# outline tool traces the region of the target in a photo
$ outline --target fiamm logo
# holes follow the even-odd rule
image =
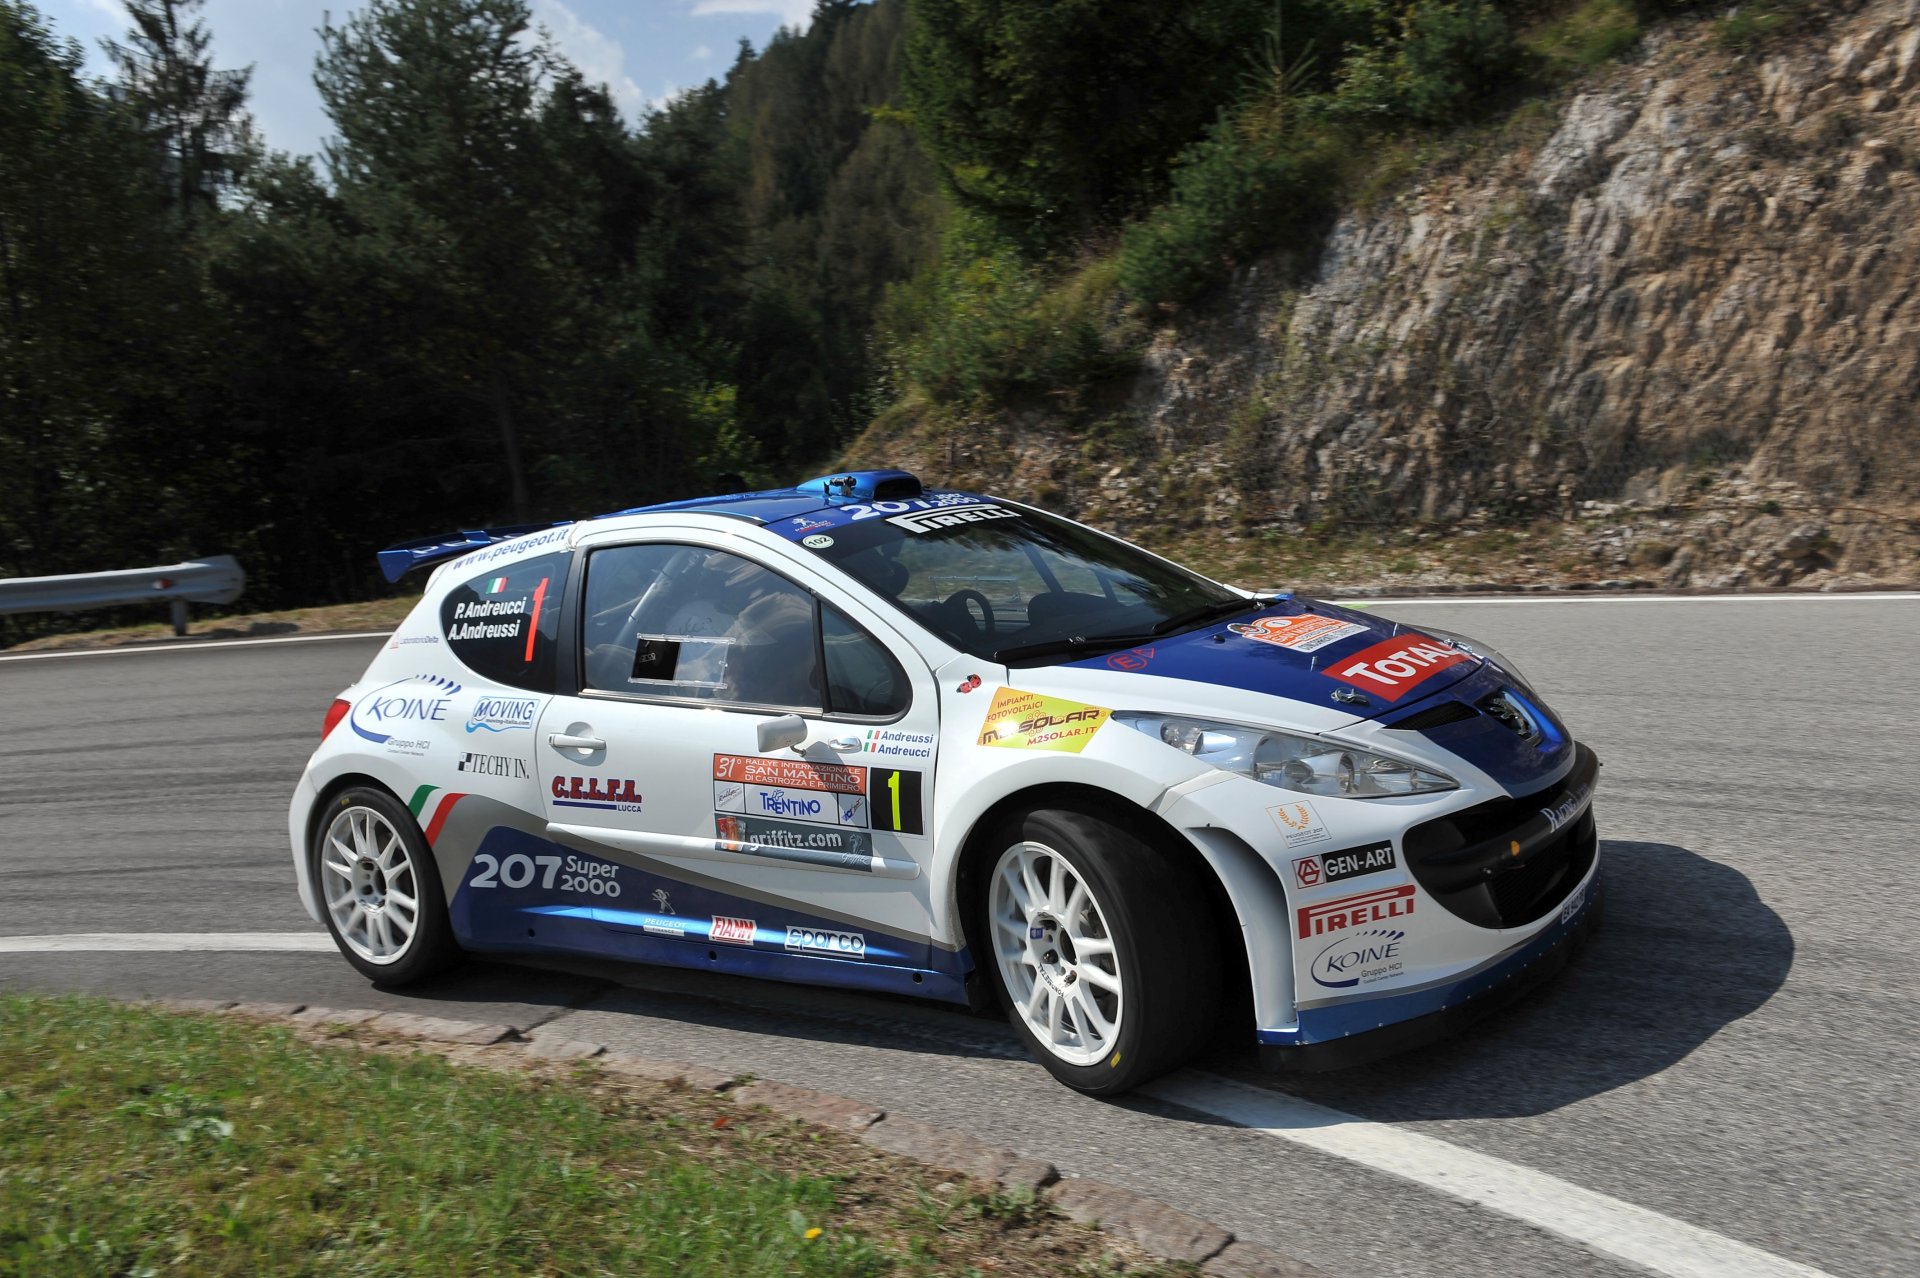
[[[414,675],[386,685],[359,699],[353,707],[349,721],[354,732],[366,740],[383,745],[390,740],[394,731],[410,723],[443,722],[453,697],[461,692],[461,684],[440,676]]]

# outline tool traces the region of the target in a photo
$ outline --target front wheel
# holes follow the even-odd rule
[[[1037,1058],[1062,1082],[1089,1094],[1119,1094],[1181,1063],[1210,1034],[1221,992],[1218,953],[1199,883],[1184,861],[1101,816],[1073,809],[1028,812],[997,832],[995,859],[985,892],[983,933],[990,948],[990,965],[1014,1028]]]
[[[402,985],[443,970],[458,957],[442,889],[430,849],[410,814],[391,794],[371,787],[352,787],[335,798],[313,843],[314,877],[327,927],[348,963],[380,985]]]

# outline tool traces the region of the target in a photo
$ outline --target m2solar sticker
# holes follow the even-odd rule
[[[1248,639],[1300,652],[1313,652],[1357,634],[1365,633],[1368,628],[1360,624],[1311,614],[1292,616],[1270,616],[1257,618],[1250,622],[1229,625],[1229,631]]]
[[[997,689],[988,709],[977,743],[982,746],[1081,752],[1111,715],[1109,709],[1004,687]]]
[[[1474,659],[1471,654],[1436,639],[1408,632],[1363,649],[1347,657],[1336,660],[1320,673],[1390,701],[1396,701],[1443,669]]]

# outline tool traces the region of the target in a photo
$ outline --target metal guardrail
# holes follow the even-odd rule
[[[35,612],[65,612],[166,601],[170,606],[170,618],[176,635],[185,635],[189,603],[224,604],[239,597],[245,585],[245,572],[233,555],[218,555],[173,565],[60,576],[0,579],[0,615]]]

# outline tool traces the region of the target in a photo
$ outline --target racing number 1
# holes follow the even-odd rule
[[[923,774],[917,771],[871,768],[869,808],[873,815],[874,828],[905,834],[924,835],[923,802]],[[886,789],[888,803],[874,803],[882,786]]]

